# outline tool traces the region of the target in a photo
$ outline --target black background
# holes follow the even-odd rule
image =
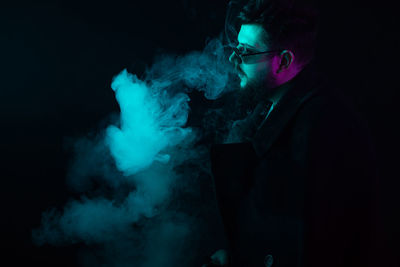
[[[4,255],[3,260],[11,260],[12,265],[22,261],[43,266],[75,265],[79,245],[64,247],[35,247],[31,240],[31,230],[39,226],[41,213],[51,207],[61,207],[73,195],[66,186],[65,179],[70,154],[64,148],[65,138],[84,135],[98,127],[99,123],[112,112],[118,112],[118,107],[110,87],[111,79],[124,68],[139,74],[151,63],[155,53],[165,52],[182,54],[189,51],[202,49],[208,37],[216,37],[223,30],[227,0],[113,1],[57,1],[17,1],[0,4],[1,118],[1,251]],[[380,173],[381,216],[389,251],[399,251],[400,224],[399,207],[398,143],[397,91],[399,34],[395,19],[396,9],[383,1],[372,2],[339,0],[320,3],[322,12],[317,59],[321,68],[344,92],[368,121],[376,147]]]

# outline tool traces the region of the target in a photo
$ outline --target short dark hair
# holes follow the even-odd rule
[[[314,56],[318,26],[318,10],[315,5],[309,0],[250,0],[242,9],[238,17],[239,24],[261,24],[268,34],[267,40],[263,40],[273,49],[288,49],[293,51],[297,60],[302,64],[307,64]]]

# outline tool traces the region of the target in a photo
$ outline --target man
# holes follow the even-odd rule
[[[208,266],[305,266],[309,267],[358,266],[374,266],[375,252],[372,247],[375,242],[374,188],[376,180],[376,173],[372,147],[364,124],[357,114],[329,84],[317,74],[314,59],[314,52],[316,32],[316,13],[310,7],[294,1],[259,1],[249,1],[240,14],[241,27],[238,36],[238,44],[230,58],[238,71],[241,89],[236,107],[243,108],[245,116],[236,121],[223,144],[214,144],[211,150],[211,160],[217,200],[229,247],[225,250],[218,251],[212,256]]]

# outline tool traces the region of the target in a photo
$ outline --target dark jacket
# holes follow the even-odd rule
[[[229,245],[232,266],[264,266],[264,260],[271,262],[273,267],[294,266],[320,267],[341,266],[372,266],[374,254],[371,244],[375,244],[375,200],[376,172],[374,154],[366,126],[364,122],[338,92],[332,89],[317,73],[312,63],[289,82],[290,88],[267,118],[257,129],[248,142],[213,145],[211,149],[211,160],[217,200]]]

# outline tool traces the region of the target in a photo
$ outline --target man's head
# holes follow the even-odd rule
[[[295,6],[293,0],[250,0],[244,7],[238,18],[241,26],[237,39],[238,43],[235,52],[231,55],[230,60],[235,66],[238,71],[241,82],[240,84],[243,89],[248,88],[263,88],[267,90],[278,86],[285,83],[295,77],[302,68],[309,63],[313,57],[314,53],[317,25],[317,12],[304,2],[298,1]]]

